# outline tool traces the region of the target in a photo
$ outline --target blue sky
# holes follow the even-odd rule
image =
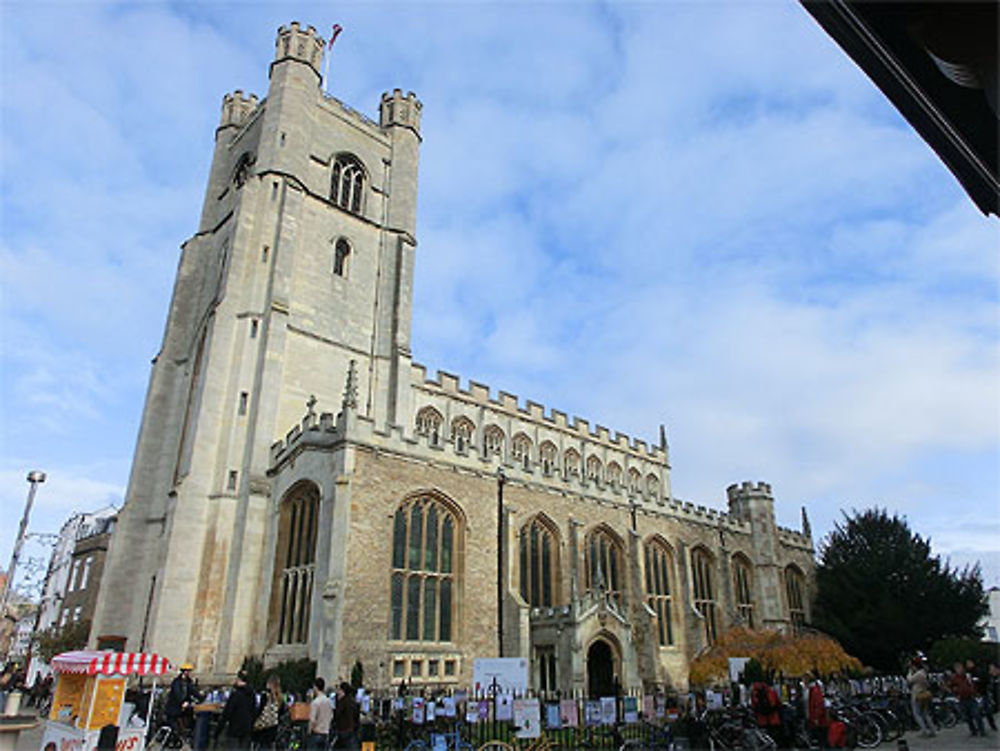
[[[774,484],[779,522],[797,527],[800,505],[808,506],[817,542],[847,510],[878,504],[898,512],[956,564],[982,560],[988,584],[1000,584],[1000,401],[998,224],[981,216],[934,154],[798,5],[791,3],[194,3],[6,2],[0,5],[0,223],[0,562],[8,560],[31,468],[47,470],[30,528],[54,532],[69,512],[122,502],[152,358],[160,341],[180,245],[196,228],[222,95],[238,88],[264,95],[276,26],[296,19],[327,32],[334,21],[346,27],[333,52],[330,92],[373,117],[383,89],[413,89],[424,102],[413,349],[416,360],[652,441],[665,422],[671,442],[675,496],[721,507],[728,483],[762,479]]]

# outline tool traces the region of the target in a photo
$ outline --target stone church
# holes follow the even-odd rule
[[[200,224],[182,250],[162,346],[154,361],[126,500],[112,542],[92,638],[96,643],[157,651],[175,662],[190,660],[206,681],[230,676],[248,654],[271,662],[310,656],[327,679],[345,676],[360,659],[369,685],[469,686],[476,657],[517,656],[528,659],[534,688],[604,694],[618,688],[684,687],[691,658],[733,624],[794,630],[809,622],[814,550],[805,513],[801,532],[777,527],[770,485],[744,482],[727,488],[728,509],[717,510],[679,501],[671,494],[669,450],[664,434],[651,444],[441,371],[432,376],[410,356],[421,103],[413,93],[383,93],[375,121],[321,91],[323,42],[314,29],[294,23],[278,30],[266,100],[237,91],[224,98]]]

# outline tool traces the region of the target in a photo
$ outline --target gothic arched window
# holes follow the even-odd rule
[[[558,451],[555,445],[550,441],[545,441],[540,445],[539,452],[539,460],[541,464],[543,473],[547,476],[550,475],[557,470],[557,459]]]
[[[341,154],[336,157],[333,167],[331,179],[331,199],[336,205],[353,213],[360,213],[362,209],[362,203],[364,183],[364,170],[359,160],[351,154]]]
[[[472,442],[472,437],[475,430],[475,426],[469,418],[461,416],[452,421],[451,437],[455,444],[456,450],[462,453],[467,451]]]
[[[639,492],[641,481],[641,473],[634,467],[629,469],[628,474],[628,489],[631,493],[635,493]]]
[[[351,249],[350,245],[346,239],[340,237],[335,244],[333,270],[334,274],[341,277],[346,277],[349,257],[351,253]]]
[[[536,517],[521,529],[519,539],[520,565],[520,591],[523,598],[529,605],[537,607],[548,607],[553,605],[558,598],[559,549],[558,538],[553,525],[546,520]]]
[[[319,508],[319,491],[314,485],[305,484],[290,492],[279,508],[278,537],[276,552],[275,578],[272,593],[271,623],[273,642],[279,644],[301,644],[307,642],[314,577]]]
[[[483,436],[484,446],[484,456],[492,456],[503,457],[504,437],[503,431],[497,425],[490,425],[485,428]]]
[[[706,644],[713,644],[717,637],[717,619],[713,580],[713,573],[714,561],[708,552],[701,548],[696,548],[691,555],[691,563],[694,597],[694,607],[703,616]]]
[[[581,456],[575,449],[571,448],[564,453],[564,462],[565,476],[567,477],[580,476]]]
[[[611,461],[607,467],[607,478],[612,487],[617,488],[621,485],[622,479],[622,468],[617,462]]]
[[[532,441],[523,433],[517,433],[512,440],[512,453],[514,460],[520,464],[526,469],[530,466],[531,452]]]
[[[672,593],[671,576],[673,569],[673,557],[671,551],[662,541],[656,540],[647,543],[645,549],[645,584],[647,603],[656,616],[658,642],[660,646],[674,645],[672,617]]]
[[[456,577],[458,540],[458,521],[454,513],[441,501],[431,498],[419,498],[404,503],[396,511],[393,524],[393,551],[391,583],[391,614],[390,635],[393,640],[445,642],[454,641],[453,625],[456,621],[457,587]]]
[[[591,592],[605,592],[614,603],[621,609],[624,601],[624,584],[625,580],[623,546],[620,540],[607,528],[599,527],[588,536],[585,549],[586,565],[586,587]]]
[[[602,464],[599,458],[592,455],[587,458],[586,465],[586,475],[588,480],[599,483],[602,479]]]
[[[443,419],[440,413],[433,407],[428,406],[421,409],[416,416],[416,434],[428,437],[429,441],[431,445],[438,445],[440,438],[440,432]]]
[[[646,490],[650,497],[654,499],[658,498],[660,485],[658,477],[654,474],[650,473],[646,479]]]
[[[741,555],[735,555],[732,561],[733,579],[737,613],[743,624],[751,628],[755,628],[753,596],[753,582],[752,567],[748,559]]]
[[[793,630],[797,632],[801,631],[806,622],[805,602],[804,598],[805,580],[800,570],[794,566],[788,566],[785,571],[785,584],[789,615]]]

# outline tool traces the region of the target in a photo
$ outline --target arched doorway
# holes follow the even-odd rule
[[[616,695],[617,691],[615,676],[615,661],[614,652],[608,642],[602,639],[597,639],[590,646],[587,653],[587,686],[588,694],[593,698]]]

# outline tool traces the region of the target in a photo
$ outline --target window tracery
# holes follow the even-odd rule
[[[519,537],[520,571],[520,591],[523,599],[532,607],[549,607],[556,603],[558,596],[559,550],[558,537],[552,524],[536,516],[521,529]]]
[[[443,502],[433,498],[418,498],[403,503],[395,512],[393,524],[393,552],[390,588],[391,606],[390,635],[393,640],[444,642],[452,641],[457,605],[456,555],[459,530],[457,517]]]
[[[421,409],[416,416],[416,434],[427,437],[431,445],[438,445],[440,438],[440,431],[443,419],[440,413],[434,407],[428,406]]]
[[[331,178],[331,200],[339,207],[356,214],[361,213],[365,176],[364,169],[359,161],[355,156],[348,154],[341,154],[336,157],[333,167]]]
[[[695,608],[704,618],[704,633],[707,645],[714,644],[717,638],[717,619],[715,598],[713,582],[713,571],[714,561],[708,552],[702,548],[696,548],[691,555],[691,563]]]
[[[647,603],[656,616],[657,635],[659,646],[669,646],[674,644],[674,638],[672,618],[672,588],[671,579],[673,568],[673,556],[669,548],[658,539],[645,544],[645,579]]]

